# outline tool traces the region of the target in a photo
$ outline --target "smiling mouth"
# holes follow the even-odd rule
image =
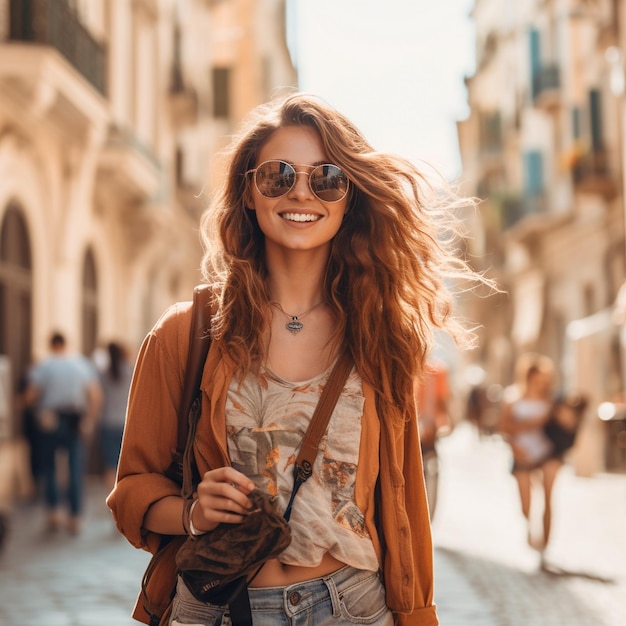
[[[296,213],[281,213],[281,218],[288,221],[301,222],[311,222],[318,221],[322,216],[314,214]]]

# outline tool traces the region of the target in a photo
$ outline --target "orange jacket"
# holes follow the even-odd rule
[[[365,401],[355,493],[358,506],[362,510],[383,570],[388,604],[399,626],[436,626],[438,621],[433,603],[433,550],[423,477],[416,419],[380,422],[377,415],[374,390],[363,383]],[[173,306],[165,313],[145,339],[137,360],[130,396],[116,486],[107,500],[120,531],[135,547],[156,552],[161,537],[142,528],[144,516],[151,504],[166,496],[180,494],[179,486],[163,475],[176,445],[177,412],[182,387],[189,342],[190,302]],[[211,344],[202,379],[202,411],[194,447],[199,473],[230,464],[226,444],[225,401],[234,366],[218,340]],[[381,486],[380,523],[385,546],[381,547],[374,518],[376,481],[379,474]]]

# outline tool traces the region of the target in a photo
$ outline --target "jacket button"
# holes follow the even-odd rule
[[[301,595],[298,591],[294,591],[290,593],[289,598],[290,603],[295,606],[299,604],[301,600]]]

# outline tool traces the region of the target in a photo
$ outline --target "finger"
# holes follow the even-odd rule
[[[252,507],[252,503],[245,493],[240,490],[239,486],[234,486],[233,483],[225,482],[217,482],[210,480],[200,482],[198,486],[199,499],[208,507],[215,509],[238,512],[243,515]]]
[[[247,496],[255,487],[254,483],[244,474],[231,467],[224,467],[214,470],[210,470],[204,474],[200,485],[206,486],[211,493],[218,493],[227,497],[231,497],[241,504],[245,502],[240,496],[240,494]],[[225,490],[218,485],[227,485],[229,489],[234,491]]]
[[[243,521],[247,514],[246,509],[230,498],[207,496],[209,497],[199,499],[198,507],[205,521],[210,524],[215,524],[223,522],[230,523],[239,523]]]
[[[222,481],[230,483],[234,487],[246,494],[250,493],[255,487],[254,483],[244,474],[231,467],[225,467],[223,473]]]
[[[245,492],[251,492],[254,488],[254,483],[244,474],[232,467],[226,466],[214,470],[210,470],[204,474],[203,479],[211,480],[217,482],[221,482],[234,483]]]

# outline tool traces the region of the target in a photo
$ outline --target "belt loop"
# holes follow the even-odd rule
[[[333,612],[333,617],[337,618],[341,616],[341,608],[340,601],[339,592],[336,586],[335,581],[332,574],[323,578],[323,579],[328,589],[331,601]]]

